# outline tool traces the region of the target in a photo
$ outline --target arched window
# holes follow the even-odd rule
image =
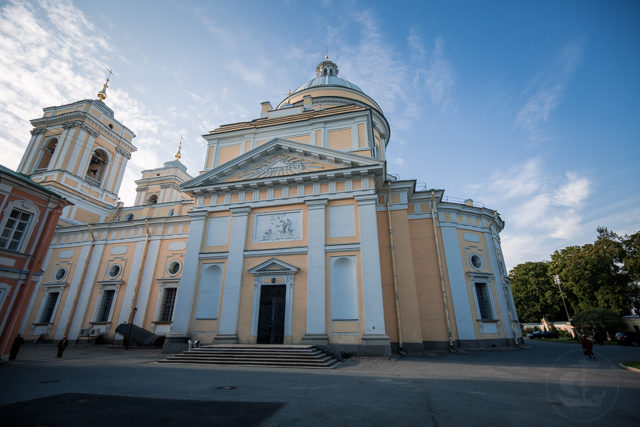
[[[48,167],[52,157],[58,144],[58,140],[54,138],[50,140],[43,146],[41,155],[40,160],[36,169],[36,170],[45,169]]]
[[[333,76],[333,69],[330,69],[329,71],[329,75],[332,76]]]
[[[158,202],[158,196],[156,194],[152,194],[148,199],[148,204],[157,204]]]
[[[359,318],[358,311],[358,290],[356,270],[355,257],[351,256],[331,257],[330,278],[330,298],[331,316],[332,320],[354,320]]]
[[[170,209],[169,214],[168,212],[168,216],[170,216],[170,217],[174,215],[174,209]]]
[[[134,217],[135,216],[131,213],[130,213],[126,215],[125,220],[128,222],[133,221]]]
[[[221,265],[217,264],[213,264],[203,266],[199,287],[196,308],[196,319],[217,319],[219,307],[222,285],[222,272]]]
[[[91,159],[87,170],[86,177],[96,181],[97,183],[101,183],[105,172],[108,161],[108,156],[105,151],[100,149],[96,149],[93,154]]]

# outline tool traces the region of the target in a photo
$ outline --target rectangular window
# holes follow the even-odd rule
[[[0,236],[0,248],[4,249],[15,250],[15,251],[19,250],[20,245],[24,236],[32,214],[17,209],[13,209],[10,214],[8,219]]]
[[[56,305],[59,296],[59,292],[48,292],[46,298],[45,303],[38,323],[50,323],[52,319]]]
[[[475,287],[478,306],[480,313],[479,313],[482,320],[492,320],[494,319],[492,311],[490,295],[489,294],[488,283],[475,283]]]
[[[114,288],[109,290],[103,290],[102,296],[96,317],[95,322],[108,322],[109,320],[112,305],[115,294]]]
[[[172,319],[177,288],[165,288],[163,292],[162,302],[158,318],[158,321],[163,322],[170,322]]]

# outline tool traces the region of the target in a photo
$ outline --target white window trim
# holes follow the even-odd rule
[[[117,304],[117,300],[119,292],[120,283],[113,283],[111,284],[105,284],[101,286],[96,303],[93,314],[91,323],[99,323],[97,324],[111,323],[113,319],[113,313]],[[115,290],[114,294],[108,317],[106,321],[101,321],[97,320],[97,316],[100,310],[100,306],[104,295],[104,292],[109,290]]]
[[[40,211],[34,203],[28,200],[14,200],[6,204],[5,208],[2,212],[2,218],[0,222],[0,233],[4,230],[10,214],[13,209],[17,209],[32,214],[32,217],[29,222],[22,237],[22,239],[18,247],[15,252],[21,253],[25,253],[25,248],[27,244],[31,239],[31,236],[39,219]],[[7,249],[1,249],[12,252],[15,250]]]
[[[37,316],[35,319],[34,324],[39,325],[49,325],[53,324],[61,300],[62,300],[64,288],[66,284],[56,283],[54,284],[47,284],[43,285],[45,292],[41,301]],[[55,292],[58,292],[58,297],[55,305],[53,309],[51,317],[48,322],[44,323],[40,321],[46,305],[48,299],[48,295]]]
[[[160,284],[154,317],[154,323],[173,323],[173,319],[175,314],[176,303],[178,299],[179,289],[179,281],[168,281]],[[172,314],[170,321],[160,320],[159,318],[161,311],[165,290],[169,288],[175,288],[176,292]]]
[[[473,297],[476,311],[476,320],[479,322],[483,322],[494,323],[500,320],[496,315],[497,314],[495,301],[492,290],[492,282],[489,274],[485,275],[471,275],[471,281]],[[492,319],[482,319],[480,308],[477,296],[476,284],[481,283],[486,285],[489,298]]]

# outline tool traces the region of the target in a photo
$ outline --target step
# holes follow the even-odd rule
[[[159,362],[164,363],[220,364],[246,366],[294,367],[309,368],[333,368],[339,363],[337,359],[314,346],[306,345],[263,345],[241,344],[226,344],[222,345],[209,345],[172,355]]]

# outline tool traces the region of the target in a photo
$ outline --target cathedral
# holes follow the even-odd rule
[[[117,197],[128,161],[136,150],[133,131],[118,121],[106,103],[107,83],[96,98],[44,109],[43,117],[32,120],[32,136],[17,171],[73,203],[64,208],[42,267],[43,273],[28,304],[20,329],[25,340],[107,340],[123,340],[116,327],[130,323],[164,338],[164,352],[184,351],[190,338],[206,344],[312,344],[360,355],[384,356],[399,350],[408,352],[517,345],[522,337],[498,237],[505,224],[496,211],[466,201],[459,203],[446,200],[443,189],[417,190],[415,180],[399,180],[387,172],[386,151],[391,128],[380,106],[355,84],[339,76],[338,66],[327,58],[316,67],[315,75],[275,106],[263,101],[257,119],[223,125],[202,135],[207,145],[202,172],[190,175],[181,160],[181,153],[157,168],[141,172],[134,206],[124,206]]]

